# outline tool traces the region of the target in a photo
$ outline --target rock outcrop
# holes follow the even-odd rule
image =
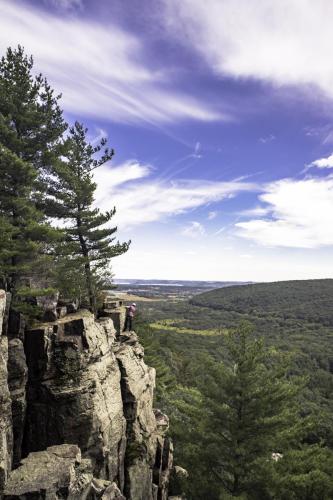
[[[25,349],[29,374],[27,397],[28,407],[26,419],[26,430],[23,449],[25,454],[62,443],[76,443],[83,453],[92,459],[95,475],[117,481],[122,487],[124,474],[123,466],[126,441],[126,422],[123,412],[123,406],[120,387],[120,372],[113,350],[115,339],[115,333],[111,319],[95,321],[93,315],[86,310],[64,317],[53,323],[45,323],[27,331],[25,339]]]
[[[0,290],[0,492],[1,492],[7,480],[11,468],[13,452],[13,432],[12,425],[11,402],[8,384],[8,374],[7,370],[8,356],[8,340],[6,336],[2,335],[3,331],[3,323],[6,311],[6,295],[4,291]]]
[[[161,420],[165,421],[167,418],[161,412],[153,413],[153,393],[155,385],[155,370],[144,363],[143,358],[143,350],[135,333],[124,333],[120,336],[121,342],[116,349],[116,357],[118,361],[121,373],[121,384],[124,412],[127,422],[127,436],[128,444],[126,452],[126,471],[125,494],[131,500],[144,498],[148,500],[158,499],[163,500],[167,498],[168,474],[166,470],[172,468],[172,447],[167,439],[163,437],[169,425],[161,425]],[[155,485],[152,491],[151,484]]]
[[[94,478],[90,459],[82,459],[81,452],[78,446],[65,444],[49,447],[44,451],[31,453],[27,458],[22,460],[22,465],[12,472],[4,491],[4,500],[21,500],[27,498],[38,500],[50,499],[54,500],[63,499],[78,500],[82,499],[125,500],[116,484],[109,481],[102,481]]]
[[[10,393],[12,409],[13,437],[13,466],[17,466],[19,464],[21,456],[23,435],[25,426],[26,405],[26,387],[28,370],[27,367],[23,344],[21,340],[17,338],[9,340],[8,349],[8,382]]]
[[[172,444],[165,434],[168,428],[168,418],[157,410],[153,411],[153,395],[155,384],[155,370],[145,365],[143,348],[134,332],[122,333],[120,323],[116,332],[110,312],[96,320],[90,312],[83,310],[75,312],[73,305],[51,303],[47,317],[56,321],[39,323],[22,333],[21,321],[16,322],[17,338],[11,336],[8,360],[6,337],[1,337],[0,378],[1,403],[0,426],[1,439],[0,448],[0,493],[7,481],[4,498],[28,498],[36,492],[35,499],[44,498],[154,500],[166,500],[170,471],[172,467]],[[12,462],[15,468],[8,477]],[[117,317],[125,312],[117,310]],[[20,485],[19,494],[14,491]]]

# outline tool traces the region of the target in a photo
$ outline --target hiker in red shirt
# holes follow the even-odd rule
[[[132,331],[132,326],[133,320],[136,310],[136,303],[132,303],[131,306],[127,307],[126,310],[126,318],[125,322],[124,331],[129,330],[127,331]]]

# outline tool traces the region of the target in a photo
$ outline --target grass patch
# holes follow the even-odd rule
[[[151,323],[150,322],[150,327],[157,330],[170,331],[175,332],[181,334],[186,334],[206,336],[213,336],[224,335],[227,331],[227,329],[195,329],[186,327],[182,325],[183,321],[180,319],[165,319]]]

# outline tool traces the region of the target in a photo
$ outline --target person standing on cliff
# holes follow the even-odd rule
[[[133,324],[133,320],[136,310],[136,303],[132,303],[131,306],[127,307],[126,310],[126,317],[125,322],[124,331],[129,330],[127,331],[132,331]]]

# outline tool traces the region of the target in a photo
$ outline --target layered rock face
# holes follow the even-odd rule
[[[5,498],[91,498],[139,500],[167,500],[168,481],[172,463],[172,445],[164,435],[168,426],[167,418],[160,411],[153,412],[153,394],[155,383],[155,370],[144,363],[143,350],[134,332],[118,335],[110,317],[101,317],[97,322],[89,311],[80,311],[64,315],[66,311],[61,311],[56,321],[42,323],[25,331],[23,352],[21,339],[11,339],[10,357],[8,361],[5,337],[0,362],[0,389],[6,410],[0,414],[0,479],[2,471],[2,489],[7,479],[12,459],[15,467],[20,462],[21,454],[25,457],[18,468],[11,473],[5,491]],[[22,486],[21,496],[15,496],[15,487]],[[9,395],[7,367],[10,367],[9,381],[12,399]],[[44,477],[53,467],[54,472],[51,478]],[[75,490],[79,483],[83,485],[80,491]],[[77,458],[81,452],[84,460]],[[14,444],[11,436],[14,428]],[[59,459],[63,466],[57,466]],[[25,392],[28,371],[28,380]]]
[[[13,452],[13,434],[12,425],[11,402],[8,384],[8,374],[7,370],[8,354],[8,339],[3,334],[3,323],[6,310],[6,295],[4,291],[0,290],[0,492],[1,492],[8,477],[11,467]]]

